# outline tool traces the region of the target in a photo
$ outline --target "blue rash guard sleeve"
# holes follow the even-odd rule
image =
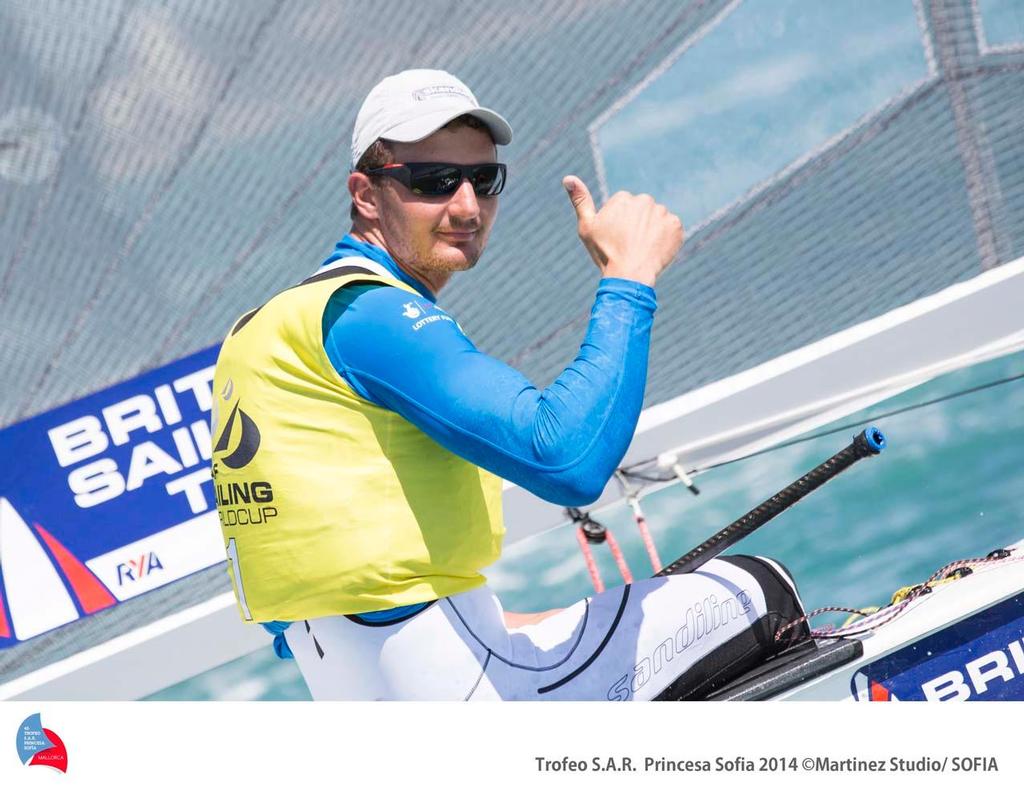
[[[653,288],[625,279],[605,278],[599,285],[584,341],[575,360],[546,389],[538,390],[519,371],[479,351],[446,312],[426,298],[386,285],[349,285],[334,294],[324,312],[324,347],[333,366],[358,394],[373,403],[395,411],[450,451],[559,505],[576,506],[596,500],[629,446],[641,408],[646,378],[650,333],[656,302]]]

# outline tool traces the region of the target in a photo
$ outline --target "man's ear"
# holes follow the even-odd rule
[[[378,207],[376,201],[376,193],[369,176],[361,172],[354,172],[349,175],[347,183],[353,206],[358,215],[367,220],[376,221],[378,217]]]

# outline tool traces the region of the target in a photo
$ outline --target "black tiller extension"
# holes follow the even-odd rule
[[[872,426],[853,437],[853,442],[782,490],[741,517],[660,571],[657,576],[682,574],[694,571],[751,533],[861,459],[879,454],[885,448],[886,440],[882,432]]]

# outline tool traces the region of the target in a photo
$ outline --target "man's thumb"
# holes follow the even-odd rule
[[[595,207],[593,199],[586,185],[578,177],[570,175],[563,178],[562,184],[568,194],[576,213],[579,222],[589,221],[595,214]]]

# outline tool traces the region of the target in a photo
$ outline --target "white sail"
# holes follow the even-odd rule
[[[79,614],[60,576],[43,547],[21,516],[7,499],[0,497],[0,562],[8,607],[15,635],[21,641],[80,618]]]

